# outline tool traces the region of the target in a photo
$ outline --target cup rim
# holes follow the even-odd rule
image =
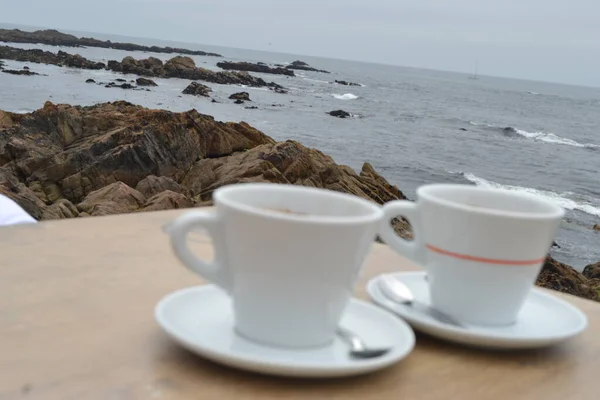
[[[289,184],[247,182],[249,183],[239,183],[222,186],[214,191],[213,196],[214,201],[217,208],[221,204],[239,211],[260,216],[264,218],[298,223],[315,224],[330,224],[353,225],[376,222],[383,217],[382,205],[372,202],[355,195],[321,188]],[[354,216],[339,216],[317,215],[303,216],[291,214],[272,212],[263,209],[259,207],[244,204],[229,197],[232,193],[240,191],[255,190],[277,190],[298,193],[311,193],[324,195],[357,204],[368,210],[366,215]]]
[[[484,188],[472,185],[462,184],[428,184],[420,186],[417,190],[418,197],[453,209],[481,215],[490,215],[507,218],[533,220],[563,219],[566,211],[561,207],[539,196],[533,194],[513,191],[499,188]],[[467,190],[479,192],[491,192],[529,200],[540,204],[545,210],[530,212],[504,210],[486,207],[469,207],[461,203],[447,199],[433,193],[436,189],[457,190]]]

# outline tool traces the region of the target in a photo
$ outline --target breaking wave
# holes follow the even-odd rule
[[[557,193],[551,191],[508,185],[504,185],[478,177],[471,173],[465,173],[459,172],[458,175],[477,186],[489,188],[496,188],[531,194],[539,196],[560,206],[568,210],[577,210],[595,216],[600,216],[600,200],[591,198],[584,200],[582,196],[571,192]]]
[[[360,97],[351,93],[347,93],[345,94],[332,94],[333,97],[340,100],[354,100],[359,98]]]
[[[575,147],[592,149],[596,150],[600,149],[600,145],[589,143],[581,143],[571,139],[558,136],[552,133],[541,132],[530,132],[509,126],[505,127],[495,125],[481,124],[470,121],[469,123],[474,126],[479,126],[501,132],[504,135],[508,137],[529,139],[535,141],[543,142],[551,144],[567,145]]]

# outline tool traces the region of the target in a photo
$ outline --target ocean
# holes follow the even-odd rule
[[[360,170],[363,162],[370,162],[388,180],[414,200],[417,186],[437,182],[465,183],[537,194],[565,208],[568,212],[556,239],[560,248],[551,249],[554,257],[581,270],[585,265],[600,261],[600,233],[591,229],[600,219],[600,89],[493,77],[482,75],[475,79],[463,74],[278,53],[274,53],[99,34],[92,34],[99,39],[205,50],[222,54],[223,58],[193,56],[196,65],[217,70],[216,63],[222,60],[285,64],[300,59],[316,68],[328,70],[333,74],[297,71],[297,77],[251,73],[289,88],[289,94],[280,94],[261,88],[246,88],[208,83],[218,103],[211,103],[209,99],[180,94],[190,81],[178,79],[154,79],[159,86],[147,91],[125,90],[84,83],[89,77],[103,83],[118,78],[134,79],[138,77],[103,71],[81,70],[29,63],[31,70],[48,76],[17,76],[0,73],[0,109],[19,113],[30,112],[43,106],[45,101],[83,105],[119,100],[124,100],[147,107],[179,111],[194,109],[223,121],[246,121],[277,140],[293,139],[331,155],[336,161]],[[129,54],[138,59],[151,56],[166,60],[175,54],[159,54],[90,48],[76,48],[10,43],[10,46],[76,53],[95,61],[120,60]],[[234,104],[226,97],[242,90],[250,93],[252,110]],[[334,118],[325,113],[339,109],[350,112],[354,117],[345,119]],[[343,86],[332,83],[335,79],[355,82],[362,86]],[[20,69],[25,63],[6,60],[7,67]],[[79,32],[65,31],[80,36],[91,36]]]

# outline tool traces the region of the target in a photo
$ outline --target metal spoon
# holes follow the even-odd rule
[[[414,309],[418,309],[441,322],[447,324],[464,328],[464,325],[452,317],[428,305],[414,299],[414,296],[409,287],[399,280],[390,275],[382,275],[378,281],[378,285],[384,295],[393,302],[409,306]]]
[[[389,352],[391,348],[368,348],[362,339],[352,332],[339,326],[336,332],[338,336],[347,341],[350,346],[349,354],[351,358],[360,359],[368,359],[382,356]]]

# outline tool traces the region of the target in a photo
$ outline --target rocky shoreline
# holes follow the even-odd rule
[[[47,102],[42,109],[24,115],[0,111],[0,192],[13,199],[38,220],[76,218],[123,213],[204,206],[212,204],[212,191],[223,185],[242,182],[262,182],[285,183],[324,188],[353,194],[380,204],[405,197],[397,187],[390,184],[366,162],[358,174],[348,166],[336,164],[332,158],[316,149],[308,148],[293,140],[278,142],[245,123],[223,123],[193,110],[178,113],[144,108],[122,101],[83,107]],[[541,286],[600,302],[600,264],[590,265],[581,273],[549,256],[536,283]],[[405,221],[395,220],[395,229],[401,236],[411,237],[410,227]]]
[[[176,56],[164,62],[159,59],[153,57],[137,60],[130,56],[125,57],[122,61],[109,60],[107,64],[91,61],[77,54],[73,55],[62,51],[55,53],[38,49],[21,49],[8,46],[0,46],[0,59],[6,59],[24,62],[29,62],[55,65],[61,67],[68,67],[95,70],[105,69],[124,74],[134,74],[146,77],[175,78],[205,81],[218,84],[243,85],[254,87],[268,87],[280,93],[285,93],[284,87],[274,82],[267,82],[261,78],[250,75],[246,72],[228,71],[214,71],[196,66],[192,58],[185,56]]]
[[[26,43],[37,44],[39,43],[56,46],[79,47],[94,47],[132,51],[142,51],[160,53],[174,53],[190,55],[207,56],[222,57],[220,54],[188,49],[167,47],[151,46],[147,46],[130,43],[124,43],[98,40],[93,38],[79,38],[73,35],[63,33],[56,30],[40,30],[31,32],[23,31],[16,29],[0,29],[0,42]]]

